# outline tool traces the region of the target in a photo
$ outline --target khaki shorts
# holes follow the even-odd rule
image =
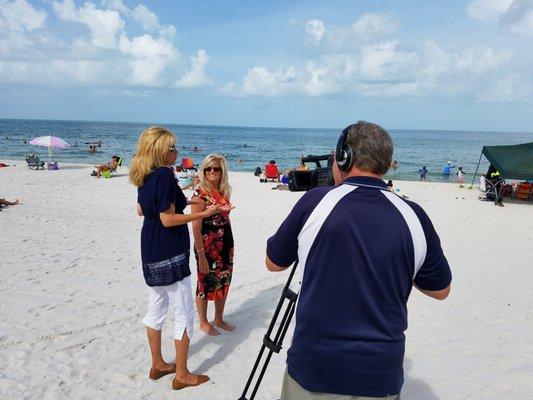
[[[280,400],[375,400],[379,399],[388,400],[400,400],[400,395],[396,395],[384,397],[365,397],[344,395],[324,393],[317,393],[308,391],[302,387],[285,371],[281,395]]]

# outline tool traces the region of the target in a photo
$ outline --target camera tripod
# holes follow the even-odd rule
[[[282,347],[283,340],[289,326],[295,310],[298,294],[289,288],[298,263],[297,259],[292,268],[290,274],[282,292],[268,329],[263,339],[263,343],[241,396],[238,400],[253,400],[261,383],[263,377],[271,357],[274,352],[279,353]],[[249,398],[246,396],[262,358],[266,348],[268,352],[261,368],[259,375]],[[286,300],[288,301],[280,323],[273,340],[271,337],[279,315]]]

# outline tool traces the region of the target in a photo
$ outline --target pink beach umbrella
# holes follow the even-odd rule
[[[44,136],[38,137],[34,139],[29,142],[30,144],[39,146],[48,147],[48,152],[49,158],[48,162],[50,163],[51,156],[52,152],[52,148],[67,148],[71,146],[68,143],[60,138],[53,136],[47,135],[49,136]]]

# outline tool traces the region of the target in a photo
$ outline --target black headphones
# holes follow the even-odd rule
[[[336,148],[335,157],[339,170],[344,172],[349,170],[353,165],[355,161],[355,154],[352,148],[346,142],[348,134],[351,129],[357,125],[353,124],[344,129],[341,134],[338,140]]]

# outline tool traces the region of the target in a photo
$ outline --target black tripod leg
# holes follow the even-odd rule
[[[298,262],[295,262],[276,308],[267,332],[264,337],[263,343],[241,396],[238,400],[249,400],[253,400],[261,382],[273,352],[279,353],[282,347],[282,343],[291,321],[295,308],[297,298],[297,294],[292,291],[289,287],[293,276],[297,266]],[[262,367],[258,378],[253,389],[250,399],[247,398],[246,396],[263,355],[266,348],[270,349],[268,353]],[[288,304],[275,336],[274,340],[269,338],[275,326],[279,314],[286,299],[288,300]]]

